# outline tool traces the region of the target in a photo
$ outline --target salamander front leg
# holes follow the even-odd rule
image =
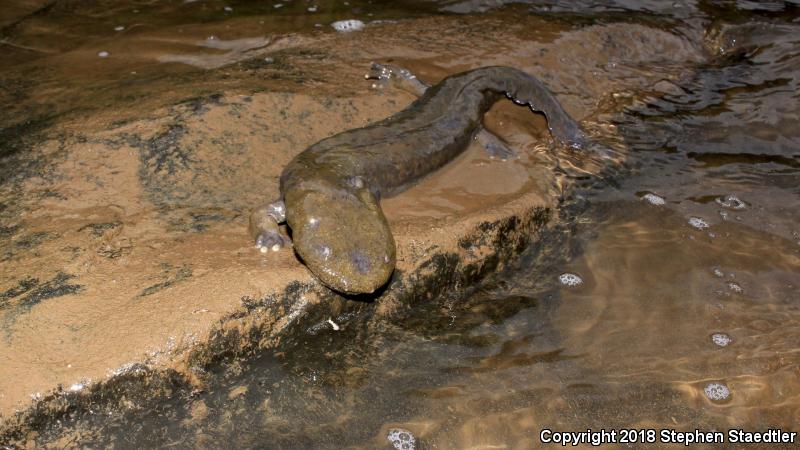
[[[258,207],[251,213],[250,220],[250,233],[254,240],[256,248],[264,253],[270,250],[275,251],[279,250],[289,242],[288,238],[281,233],[279,225],[285,221],[286,212],[284,203],[281,199],[277,201]]]
[[[430,86],[420,80],[409,70],[395,65],[387,64],[381,64],[373,62],[369,71],[365,78],[371,80],[376,80],[372,87],[387,86],[391,86],[408,92],[418,97],[422,96]]]

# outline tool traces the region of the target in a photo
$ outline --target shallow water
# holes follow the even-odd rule
[[[118,111],[120,99],[94,85],[116,86],[120,79],[107,73],[104,80],[84,68],[65,71],[78,58],[73,51],[58,62],[59,54],[78,47],[98,65],[98,51],[109,51],[109,58],[127,50],[112,44],[118,26],[145,23],[147,40],[160,33],[156,56],[115,62],[119,74],[134,71],[148,76],[130,85],[141,96],[149,90],[166,93],[162,84],[185,75],[191,87],[177,94],[200,91],[213,82],[202,75],[206,69],[226,67],[243,54],[266,44],[246,39],[264,17],[272,17],[285,33],[313,33],[334,20],[376,17],[382,21],[457,13],[444,18],[464,20],[462,15],[536,14],[557,22],[549,32],[615,21],[668,30],[687,41],[706,29],[704,44],[711,55],[698,65],[626,67],[624,59],[598,69],[598,77],[644,77],[656,80],[646,91],[611,93],[602,101],[624,105],[623,111],[595,119],[615,126],[627,151],[625,165],[579,180],[562,203],[561,218],[520,259],[466,294],[433,300],[382,321],[335,318],[342,329],[314,328],[286,338],[278,348],[250,359],[216,367],[205,392],[185,393],[151,408],[79,414],[46,426],[30,439],[46,446],[390,448],[387,438],[393,428],[410,431],[418,448],[537,448],[542,428],[572,432],[590,428],[760,431],[775,428],[800,432],[800,18],[798,5],[782,2],[406,2],[389,10],[375,2],[260,2],[258,7],[236,2],[138,2],[141,5],[83,12],[69,1],[2,28],[6,49],[17,69],[4,69],[3,80],[19,80],[20,91],[4,89],[4,102],[12,106],[2,115],[2,128],[19,131],[22,116],[46,122],[56,116],[80,117],[108,107],[108,120],[126,120],[137,111]],[[237,31],[223,40],[232,44],[224,50],[186,48],[207,39],[210,22],[232,14],[242,15]],[[9,97],[25,89],[21,69],[61,66],[37,75],[40,88],[15,105]],[[167,46],[181,47],[179,64],[163,64]],[[419,68],[436,71],[436,57],[411,60]],[[231,76],[232,91],[258,77]],[[285,4],[281,17],[267,16],[263,9]],[[460,50],[442,57],[457,65]],[[194,37],[178,42],[180,26]],[[318,5],[319,13],[309,13],[307,5]]]

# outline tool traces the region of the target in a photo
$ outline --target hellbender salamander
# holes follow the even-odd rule
[[[250,222],[257,248],[279,250],[287,242],[278,227],[285,221],[291,230],[295,252],[317,278],[333,290],[348,294],[372,293],[387,282],[395,268],[395,242],[378,200],[397,194],[452,160],[464,150],[481,127],[481,118],[492,104],[504,96],[519,104],[544,113],[552,136],[562,144],[575,148],[584,147],[585,136],[579,125],[570,117],[543,84],[531,75],[510,67],[485,67],[450,76],[430,88],[421,83],[422,96],[405,109],[388,118],[364,127],[346,131],[320,141],[298,154],[284,169],[280,178],[280,199],[253,211]]]

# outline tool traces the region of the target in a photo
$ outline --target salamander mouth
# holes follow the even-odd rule
[[[374,261],[362,254],[351,254],[344,265],[336,264],[318,264],[319,261],[303,260],[316,277],[329,288],[345,294],[372,294],[387,283],[394,269],[394,257],[387,255],[380,261]]]

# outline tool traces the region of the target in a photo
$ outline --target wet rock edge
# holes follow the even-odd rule
[[[189,398],[202,390],[209,380],[208,369],[214,365],[255,356],[257,352],[276,347],[296,333],[314,332],[330,318],[348,317],[352,320],[385,320],[420,303],[444,294],[451,296],[463,295],[467,288],[515,259],[551,221],[552,209],[544,206],[528,206],[523,211],[492,221],[481,222],[468,234],[459,238],[451,250],[438,248],[412,262],[412,270],[396,270],[389,284],[375,297],[345,298],[315,283],[290,282],[277,293],[258,298],[242,297],[240,307],[219,320],[208,334],[194,343],[173,350],[168,358],[149,357],[140,362],[128,363],[110,373],[106,379],[66,388],[60,385],[47,393],[33,398],[30,406],[6,418],[0,417],[0,443],[9,445],[24,444],[32,432],[36,433],[64,419],[83,414],[110,414],[126,410],[151,408],[161,401],[177,397]]]

